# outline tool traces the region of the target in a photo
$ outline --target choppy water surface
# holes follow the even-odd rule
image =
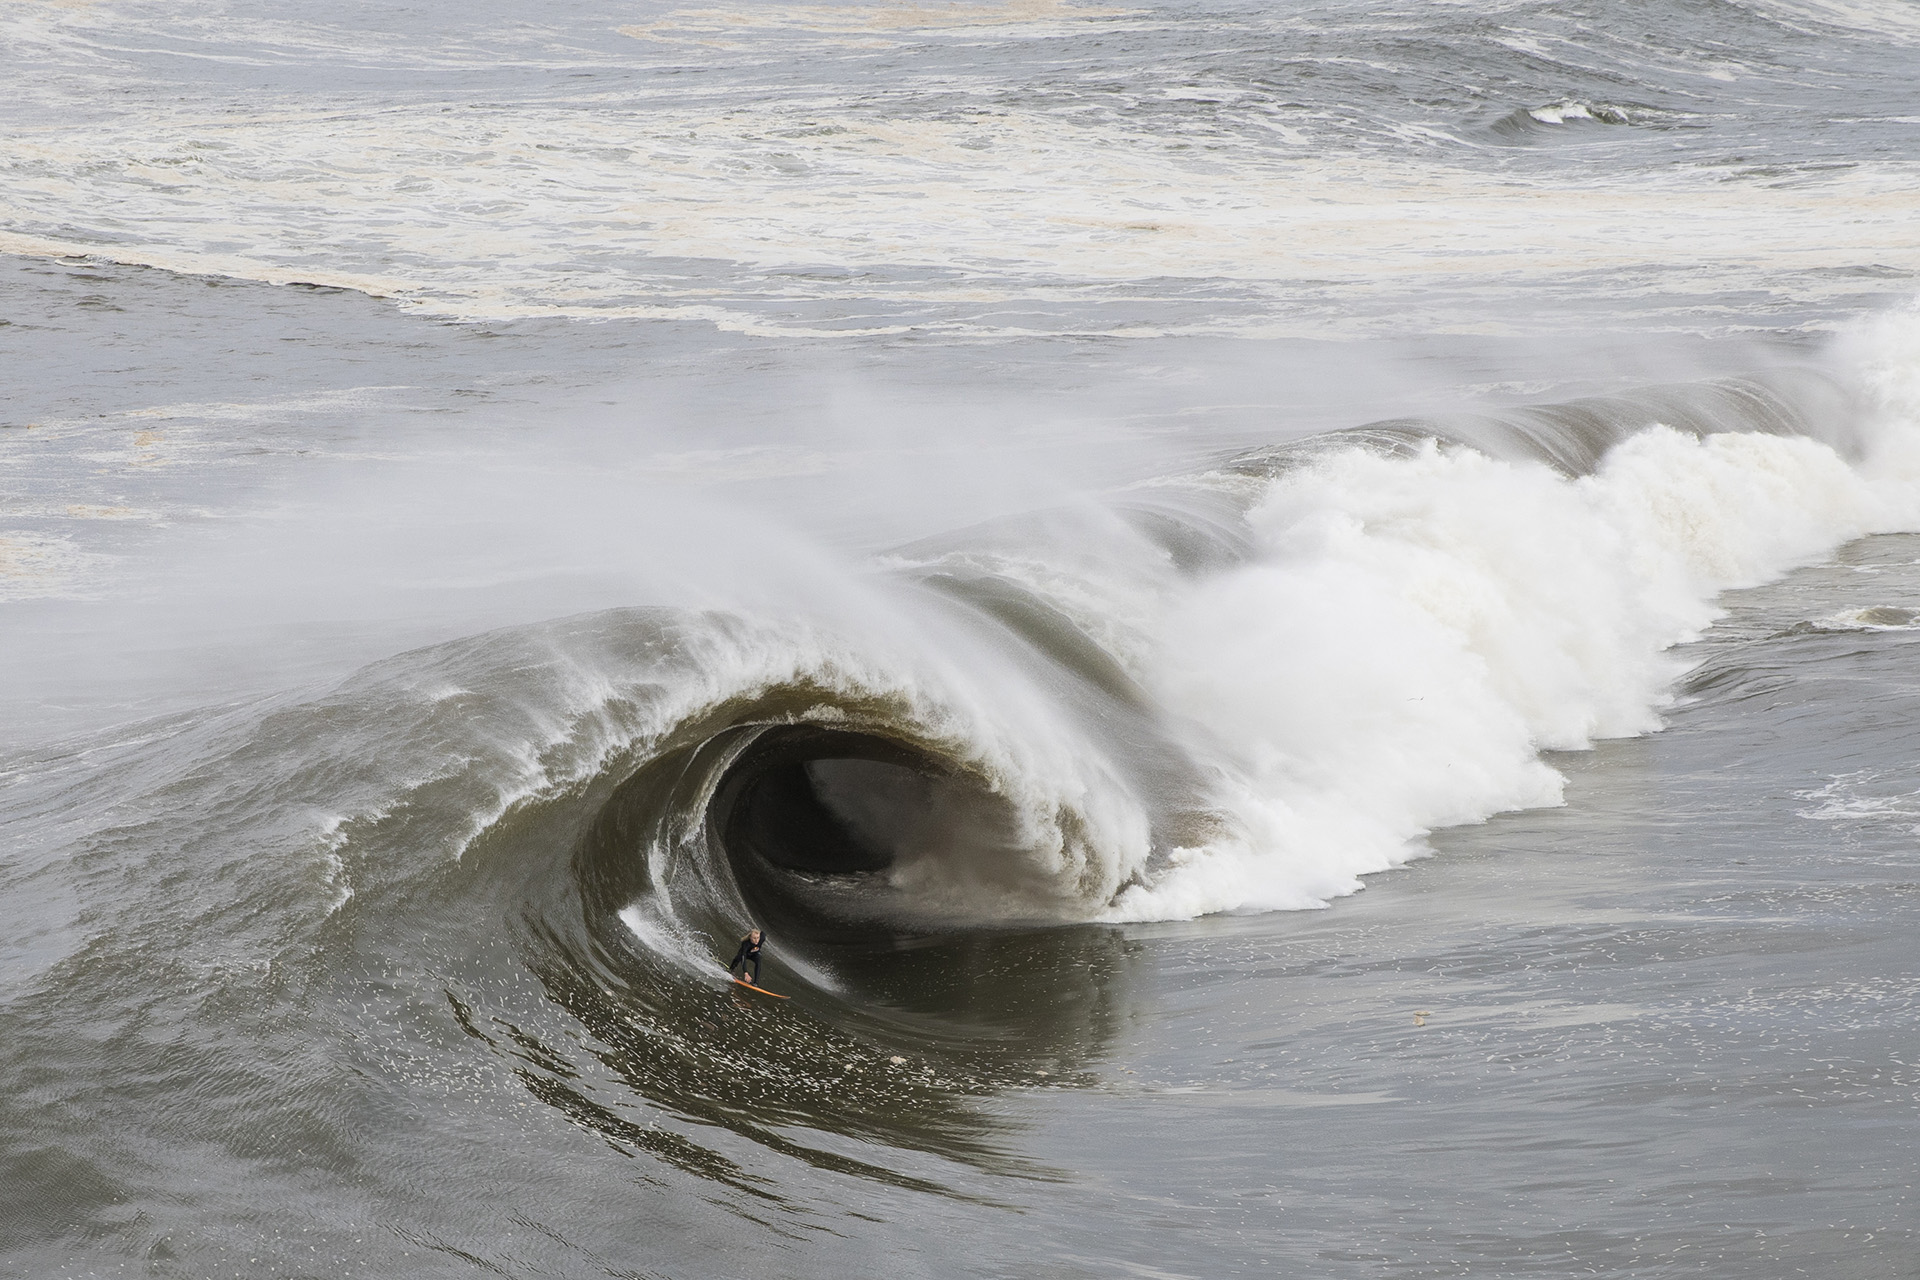
[[[102,3],[8,7],[0,191],[0,803],[8,838],[0,863],[0,1267],[20,1276],[1455,1275],[1910,1276],[1915,1255],[1914,866],[1920,829],[1912,645],[1920,630],[1920,200],[1914,199],[1918,23],[1899,4],[1125,6],[1056,4],[242,10]],[[750,921],[769,929],[768,1000],[729,988],[719,967]]]

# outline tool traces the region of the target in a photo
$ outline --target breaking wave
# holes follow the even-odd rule
[[[618,610],[498,633],[390,659],[341,693],[405,733],[445,742],[446,761],[400,808],[443,793],[435,838],[458,851],[534,826],[566,847],[589,917],[619,924],[619,945],[706,980],[749,921],[779,937],[782,963],[822,991],[846,981],[834,958],[848,949],[963,931],[1317,907],[1425,851],[1432,830],[1560,800],[1562,780],[1542,754],[1655,730],[1686,659],[1674,650],[1716,617],[1715,596],[1824,555],[1843,540],[1913,520],[1905,351],[1915,327],[1901,316],[1855,344],[1860,373],[1786,372],[1442,420],[1381,422],[1237,456],[1090,501],[895,549],[872,571],[830,585],[811,614]],[[353,879],[354,820],[334,819],[327,850]]]

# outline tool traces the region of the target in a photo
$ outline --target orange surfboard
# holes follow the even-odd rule
[[[744,980],[740,978],[733,978],[735,984],[778,999],[788,999],[788,996],[766,990]]]

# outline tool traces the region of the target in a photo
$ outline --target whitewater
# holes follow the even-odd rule
[[[1916,733],[1911,647],[1920,635],[1920,24],[1901,3],[1737,0],[1705,5],[1082,3],[334,6],[19,0],[0,11],[0,739],[1,1272],[26,1276],[650,1275],[1905,1276],[1914,1252]],[[730,989],[722,965],[750,924],[766,928],[774,1005]]]

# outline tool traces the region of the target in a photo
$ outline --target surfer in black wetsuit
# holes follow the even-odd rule
[[[763,942],[763,932],[756,926],[741,942],[727,969],[731,975],[737,968],[744,973],[746,966],[750,964],[752,968],[751,985],[759,986],[760,959]]]

